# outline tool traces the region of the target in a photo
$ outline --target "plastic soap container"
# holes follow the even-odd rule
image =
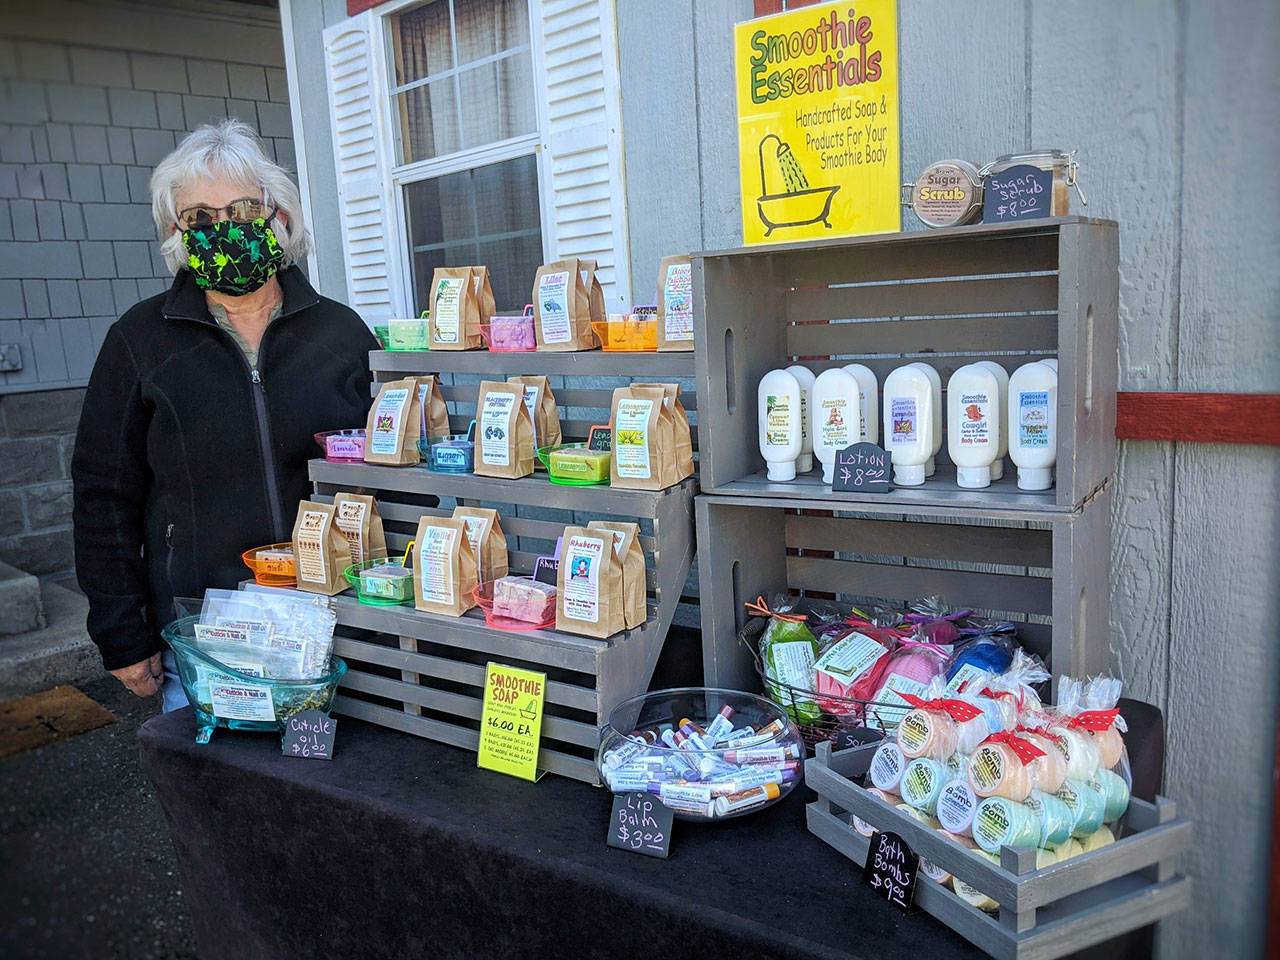
[[[844,370],[852,375],[858,383],[860,410],[858,430],[858,440],[867,442],[879,443],[879,412],[878,381],[874,372],[864,364],[852,363],[844,366]]]
[[[988,487],[991,481],[991,465],[998,450],[1001,416],[998,380],[990,370],[975,363],[960,367],[951,377],[948,383],[947,410],[948,452],[957,469],[957,486],[968,489]]]
[[[1004,473],[1004,458],[1008,453],[1009,425],[1007,416],[1009,373],[1001,364],[988,360],[980,360],[975,364],[989,370],[995,375],[999,388],[999,408],[1001,412],[999,427],[999,447],[990,469],[991,478],[993,482],[1002,478]]]
[[[590,326],[599,338],[604,352],[653,352],[657,350],[657,321],[656,312],[637,312],[625,314],[609,314],[606,321],[593,321]]]
[[[801,391],[801,452],[797,459],[796,467],[797,473],[807,473],[813,469],[813,438],[809,406],[812,398],[815,376],[806,366],[795,364],[785,369],[797,378]]]
[[[536,350],[533,309],[531,304],[526,306],[523,315],[492,315],[488,323],[480,324],[480,331],[490,352],[531,352]]]
[[[796,473],[796,462],[801,450],[801,391],[799,382],[794,375],[783,369],[776,369],[769,372],[762,378],[758,387],[758,423],[760,452],[766,462],[768,479],[772,481],[793,481]]]
[[[924,483],[926,475],[926,462],[931,458],[934,410],[932,379],[916,364],[908,364],[893,370],[885,380],[883,394],[883,410],[884,448],[890,452],[894,471],[894,483],[899,486],[918,486]]]
[[[933,409],[931,451],[925,466],[925,471],[927,478],[933,476],[936,470],[936,456],[941,449],[945,416],[942,403],[942,385],[941,378],[934,367],[921,361],[915,361],[912,365],[918,367],[929,377],[932,384],[932,405]]]
[[[419,451],[428,470],[444,473],[473,473],[474,466],[475,445],[469,434],[459,434],[432,438],[418,441]]]
[[[858,429],[860,414],[859,385],[855,377],[842,368],[834,368],[821,373],[815,381],[811,406],[815,457],[822,463],[824,483],[832,483],[836,453],[859,440]]]
[[[1018,488],[1026,490],[1046,490],[1052,487],[1057,443],[1057,371],[1044,362],[1037,361],[1020,366],[1010,378],[1008,403],[1009,445],[1010,458],[1018,469]]]
[[[592,485],[606,483],[610,481],[611,451],[590,450],[584,442],[537,449],[537,455],[547,469],[551,482],[566,485]]]
[[[430,348],[429,323],[425,310],[422,318],[392,318],[387,321],[387,337],[386,346],[389,351],[427,350]]]

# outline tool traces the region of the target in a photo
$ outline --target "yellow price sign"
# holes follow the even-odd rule
[[[745,245],[897,231],[901,229],[900,129],[896,0],[841,0],[737,24],[735,36],[743,237]]]
[[[479,767],[534,781],[540,778],[542,772],[537,770],[537,762],[547,677],[543,674],[491,662],[486,665],[486,677],[477,763]]]

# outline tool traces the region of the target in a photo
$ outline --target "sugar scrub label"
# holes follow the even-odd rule
[[[849,424],[851,413],[847,400],[843,397],[828,397],[823,400],[819,413],[820,441],[823,446],[838,449],[842,449],[851,443]]]
[[[338,504],[334,522],[346,539],[350,547],[352,563],[356,564],[361,563],[366,559],[363,532],[364,521],[368,506],[364,501],[346,500]]]
[[[507,440],[516,398],[513,394],[492,391],[486,393],[480,419],[479,430],[482,463],[488,465],[509,466],[511,445]]]
[[[325,546],[323,542],[327,517],[326,513],[319,511],[304,510],[296,539],[297,545],[297,556],[296,573],[299,580],[324,584],[328,581]]]
[[[1044,448],[1048,447],[1049,423],[1049,395],[1047,391],[1030,391],[1019,393],[1019,417],[1018,421],[1019,443],[1022,447],[1037,447]]]
[[[209,684],[210,700],[213,714],[223,719],[257,721],[275,721],[275,715],[269,687],[264,685],[229,682],[211,677]]]
[[[447,606],[453,604],[455,587],[453,575],[452,556],[457,530],[446,527],[427,527],[424,533],[423,541],[419,548],[419,563],[422,582],[422,594],[425,601]]]
[[[936,815],[942,826],[952,833],[961,834],[967,833],[971,829],[978,801],[971,787],[961,780],[954,780],[945,785],[938,801]]]
[[[815,662],[815,669],[825,673],[842,682],[847,683],[859,677],[869,669],[886,651],[882,645],[872,638],[864,634],[855,632],[834,645]]]
[[[431,316],[433,323],[435,340],[440,343],[459,343],[459,302],[464,280],[460,278],[443,278],[438,283],[433,300]]]
[[[566,556],[561,562],[567,564],[563,601],[563,606],[566,616],[596,624],[599,620],[599,571],[605,547],[603,539],[572,536],[566,547]]]
[[[540,279],[537,292],[540,308],[543,340],[547,343],[565,343],[571,340],[568,303],[570,272],[545,273]]]
[[[973,784],[978,791],[987,794],[995,791],[1003,780],[1005,759],[1001,751],[989,745],[983,745],[974,752],[969,763],[969,775]]]
[[[648,427],[653,408],[654,400],[620,399],[617,404],[617,411],[613,444],[613,455],[619,477],[647,479],[651,477],[651,463],[649,446]]]
[[[791,442],[791,435],[789,431],[791,414],[790,409],[791,398],[787,395],[771,395],[766,395],[766,419],[765,442],[766,446],[788,446]]]
[[[990,421],[989,417],[991,400],[987,393],[974,391],[960,394],[959,443],[963,445],[987,445],[990,441]]]
[[[891,431],[889,442],[893,444],[901,444],[914,443],[917,437],[918,423],[916,397],[892,397],[890,407]]]
[[[664,303],[665,337],[667,341],[688,341],[694,339],[693,328],[691,286],[691,265],[686,262],[669,266],[664,282],[662,294]]]
[[[384,391],[378,401],[375,416],[373,433],[368,439],[368,448],[371,453],[393,456],[397,454],[399,449],[399,425],[404,415],[410,397],[408,389],[399,388]]]

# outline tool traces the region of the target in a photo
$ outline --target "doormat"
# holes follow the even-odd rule
[[[0,704],[0,759],[32,750],[50,743],[71,738],[117,721],[118,717],[74,687],[62,685],[43,692]]]

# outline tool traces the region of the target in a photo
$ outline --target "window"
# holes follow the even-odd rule
[[[536,151],[538,135],[528,0],[433,0],[388,18],[392,84],[390,94],[398,162],[392,174],[402,190],[416,312],[425,308],[432,271],[438,266],[488,265],[498,310],[519,312],[528,298],[532,277],[543,260],[539,175]]]

